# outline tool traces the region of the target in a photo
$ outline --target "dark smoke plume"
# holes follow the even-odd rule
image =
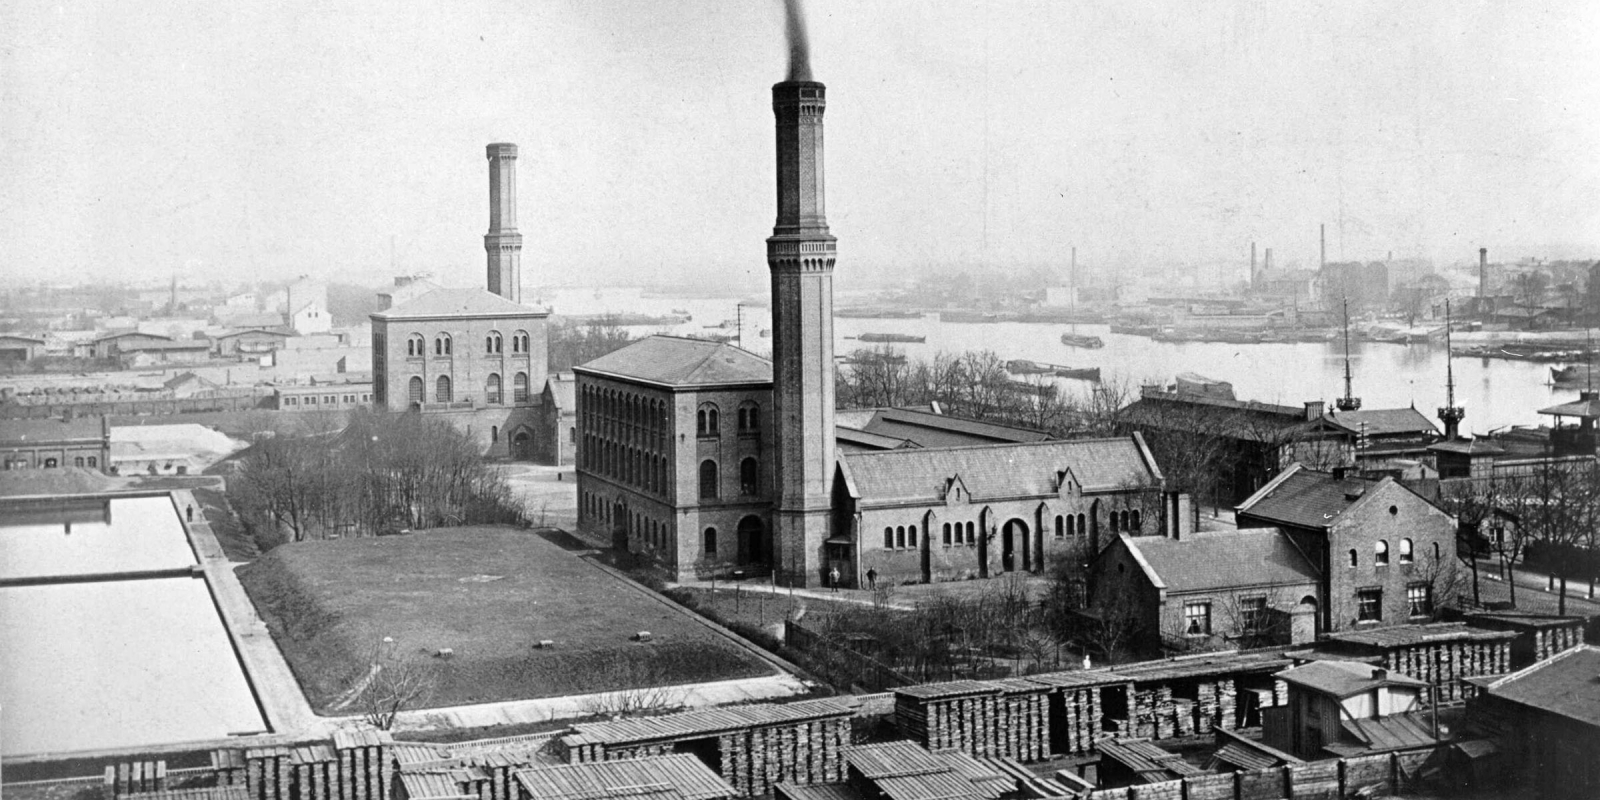
[[[789,55],[787,81],[812,81],[809,59],[809,44],[802,0],[784,0],[786,15],[786,35],[789,47]]]

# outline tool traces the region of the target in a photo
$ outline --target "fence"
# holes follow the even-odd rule
[[[879,661],[852,648],[847,641],[810,630],[795,621],[789,621],[785,627],[785,645],[806,656],[806,666],[837,688],[847,691],[858,686],[870,692],[882,692],[896,687],[912,685],[918,682]]]

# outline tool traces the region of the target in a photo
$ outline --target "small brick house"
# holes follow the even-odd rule
[[[1317,632],[1341,631],[1432,620],[1435,609],[1452,603],[1457,582],[1456,521],[1447,512],[1391,477],[1374,480],[1355,477],[1340,470],[1319,473],[1296,463],[1235,508],[1239,527],[1277,526],[1286,533],[1321,575]]]

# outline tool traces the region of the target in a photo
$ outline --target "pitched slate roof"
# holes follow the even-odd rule
[[[1334,660],[1317,660],[1304,665],[1276,673],[1275,677],[1284,681],[1343,699],[1383,686],[1398,686],[1427,687],[1427,682],[1396,672],[1390,672],[1366,663]],[[1377,671],[1385,672],[1381,678],[1374,675]]]
[[[868,433],[908,440],[922,447],[952,447],[1007,442],[1036,442],[1050,439],[1049,433],[1039,431],[972,420],[906,408],[878,409],[866,423],[855,427]]]
[[[1578,721],[1600,729],[1600,646],[1582,645],[1564,651],[1490,683],[1486,690],[1492,696]]]
[[[1431,723],[1420,714],[1415,712],[1389,715],[1383,717],[1341,721],[1345,731],[1365,744],[1365,748],[1358,750],[1334,744],[1326,749],[1344,755],[1351,755],[1433,747],[1439,742],[1431,733]]]
[[[660,335],[654,335],[576,367],[578,371],[678,387],[763,383],[771,384],[772,379],[772,363],[732,344]]]
[[[1176,540],[1160,537],[1130,537],[1121,533],[1121,540],[1137,558],[1153,572],[1152,583],[1171,592],[1202,591],[1238,587],[1301,584],[1317,581],[1317,572],[1288,538],[1275,527],[1212,532],[1197,532]]]
[[[1325,419],[1353,433],[1365,432],[1368,436],[1380,436],[1423,433],[1437,434],[1438,430],[1430,420],[1415,408],[1400,408],[1396,409],[1374,409],[1334,412],[1326,415]]]
[[[839,460],[855,490],[853,495],[866,503],[943,502],[946,480],[959,476],[974,502],[997,498],[1049,496],[1057,493],[1058,471],[1069,469],[1086,492],[1158,485],[1162,476],[1140,441],[1133,437],[1121,438],[998,444],[972,447],[909,449],[875,452],[840,452]]]
[[[387,310],[372,313],[371,317],[379,319],[425,318],[457,316],[513,316],[538,317],[547,316],[548,312],[519,304],[479,288],[442,288],[433,290]]]
[[[736,797],[738,791],[692,754],[675,754],[641,759],[589,762],[518,770],[514,774],[525,795],[537,800],[595,800],[618,797],[646,797],[664,800],[707,800]]]
[[[1584,418],[1593,418],[1600,417],[1600,399],[1582,399],[1538,410],[1539,414],[1558,416],[1566,416]]]
[[[1318,529],[1331,526],[1336,518],[1367,492],[1380,483],[1359,478],[1336,479],[1332,474],[1305,469],[1302,465],[1296,464],[1287,469],[1239,506],[1236,512],[1271,521],[1298,527]]]
[[[547,380],[547,385],[550,389],[557,409],[569,412],[575,411],[576,407],[575,392],[575,380],[573,374],[569,372],[551,374]]]

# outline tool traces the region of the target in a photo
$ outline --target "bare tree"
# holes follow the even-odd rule
[[[370,651],[369,670],[360,680],[354,691],[365,720],[380,730],[391,730],[400,712],[423,706],[428,702],[439,682],[439,668],[433,663],[419,659],[404,657],[399,651],[399,644],[389,636],[375,643]]]
[[[1454,551],[1435,555],[1430,548],[1423,556],[1415,574],[1426,586],[1426,609],[1422,612],[1429,615],[1435,621],[1441,618],[1444,609],[1452,605],[1465,587],[1466,576]]]
[[[609,659],[601,670],[606,684],[630,687],[591,695],[584,700],[583,707],[586,713],[597,716],[622,717],[663,713],[683,707],[683,690],[665,684],[666,676],[649,661],[623,658]]]

